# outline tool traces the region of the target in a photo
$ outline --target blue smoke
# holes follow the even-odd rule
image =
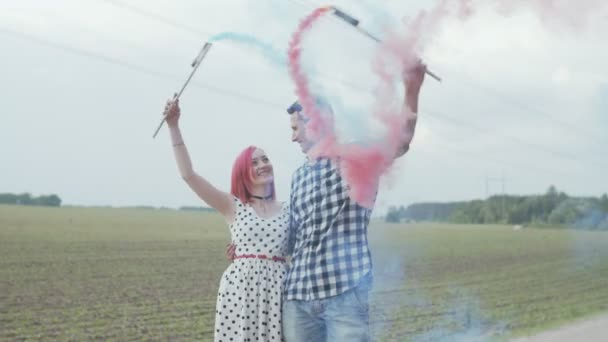
[[[257,50],[270,62],[276,65],[283,67],[287,65],[287,58],[286,53],[281,52],[270,44],[262,41],[252,35],[234,32],[222,32],[211,37],[208,41],[213,42],[227,40],[243,44]]]

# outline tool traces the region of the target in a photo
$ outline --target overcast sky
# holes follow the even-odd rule
[[[100,0],[0,0],[0,102],[2,109],[0,128],[0,192],[60,195],[65,204],[178,206],[202,204],[180,179],[173,157],[166,127],[152,140],[165,100],[178,90],[190,71],[190,63],[209,36],[226,31],[245,32],[284,50],[299,20],[311,11],[317,0],[224,0],[220,1]],[[440,84],[427,78],[421,98],[419,128],[410,152],[397,163],[381,189],[376,214],[383,213],[388,206],[424,201],[448,201],[481,198],[504,191],[510,194],[542,193],[552,184],[569,194],[598,196],[608,191],[608,140],[606,130],[608,122],[608,13],[597,10],[588,21],[571,26],[523,9],[508,18],[485,10],[465,23],[451,21],[440,30],[425,53],[425,62],[445,80]],[[289,119],[284,110],[295,99],[293,85],[284,68],[269,63],[253,50],[230,42],[216,42],[182,98],[182,131],[196,170],[220,188],[229,191],[230,170],[236,154],[251,143],[265,149],[274,164],[279,199],[288,199],[290,175],[304,159],[299,147],[290,141]],[[435,5],[435,0],[333,2],[361,19],[363,26],[379,34],[382,23],[399,25],[400,19]],[[350,40],[347,48],[339,44],[335,52],[347,71],[350,62],[368,65],[369,42]],[[313,34],[340,43],[345,32],[330,25]]]

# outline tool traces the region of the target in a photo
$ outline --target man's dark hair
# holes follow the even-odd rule
[[[333,109],[329,103],[329,102],[324,99],[324,98],[317,96],[315,98],[317,106],[321,108],[329,110],[329,112],[333,113]],[[297,101],[294,102],[294,103],[290,105],[287,109],[287,113],[291,115],[295,112],[301,112],[303,109],[302,105]]]
[[[299,112],[302,111],[303,108],[302,107],[297,100],[292,105],[287,108],[287,113],[291,115],[292,114],[295,112]]]

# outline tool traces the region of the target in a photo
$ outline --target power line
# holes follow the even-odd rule
[[[557,119],[552,115],[538,108],[509,97],[498,90],[478,83],[470,79],[465,77],[465,83],[471,88],[477,89],[491,95],[502,102],[523,110],[528,113],[535,113],[551,121],[557,125],[569,131],[576,130],[587,137],[594,136],[588,130],[578,125]]]
[[[490,183],[492,182],[496,182],[501,184],[502,193],[503,197],[506,193],[506,188],[505,184],[506,182],[506,178],[503,170],[503,173],[501,177],[490,177],[486,175],[485,178],[485,187],[486,197],[489,197],[490,193]]]
[[[482,85],[472,80],[468,77],[462,77],[465,79],[465,83],[470,87],[478,89],[492,95],[504,103],[520,108],[527,112],[533,112],[539,114],[558,125],[570,131],[574,129],[587,137],[591,137],[595,135],[590,133],[588,130],[576,125],[556,119],[554,116],[531,105],[513,99],[508,97],[503,93],[496,89],[488,87],[487,85]],[[302,7],[311,9],[320,7],[321,5],[311,0],[287,0]],[[303,4],[307,2],[307,5]],[[339,20],[341,19],[335,18],[335,19]],[[599,145],[601,145],[600,141]]]
[[[196,29],[176,22],[156,14],[137,7],[125,4],[123,2],[116,0],[100,0],[149,18],[156,20],[179,29],[198,34],[202,32]],[[567,159],[576,160],[575,156],[562,152],[558,152],[547,148],[543,146],[527,142],[519,138],[500,134],[505,138],[527,146],[553,154]],[[359,85],[354,84],[345,80],[333,77],[333,78],[323,74],[318,75],[332,79],[353,89],[365,92],[369,92],[369,90]],[[291,2],[306,9],[310,9],[320,7],[309,0],[288,0]],[[472,124],[465,121],[460,122],[479,131],[484,131],[484,128],[477,127]],[[457,120],[444,115],[442,115],[448,120]],[[330,17],[342,23],[340,19],[330,16]]]
[[[66,45],[56,43],[33,36],[6,29],[0,29],[4,34],[12,34],[21,38],[25,39],[51,47],[63,50],[84,57],[100,60],[104,62],[121,66],[132,70],[166,79],[177,80],[178,77],[147,68],[143,67],[114,58],[71,47]],[[255,97],[207,85],[193,83],[194,86],[229,96],[268,106],[274,109],[279,108],[283,109],[283,105]],[[518,138],[500,134],[504,138],[509,139],[521,144],[526,145],[561,158],[567,158],[575,161],[579,161],[575,157],[569,154],[548,149],[542,146],[530,143]],[[443,148],[478,159],[489,160],[502,164],[513,164],[501,160],[491,159],[484,155],[472,153],[473,152],[455,149],[451,146],[443,146]],[[464,120],[457,120],[444,114],[440,114],[436,112],[434,114],[442,117],[452,123],[456,122],[487,134],[487,130],[474,125]],[[205,32],[195,29],[191,29],[187,26],[183,25],[172,25],[170,20],[164,20],[164,22],[183,30],[188,30],[194,34],[202,34]],[[525,170],[533,169],[542,170],[535,165],[522,164]],[[163,21],[160,16],[154,16],[146,15],[155,20]],[[549,169],[544,169],[540,172],[546,174]],[[116,3],[116,1],[108,0],[101,0],[103,1]]]
[[[0,33],[12,36],[69,53],[75,55],[108,63],[153,76],[164,79],[173,80],[183,80],[180,78],[170,74],[159,72],[153,69],[144,67],[115,58],[77,48],[64,44],[54,42],[38,37],[6,28],[0,27]],[[193,86],[211,91],[220,94],[246,100],[250,102],[266,106],[270,106],[274,109],[280,108],[284,111],[284,104],[280,104],[256,97],[220,88],[210,85],[197,82],[191,82]]]
[[[175,76],[159,72],[155,70],[143,67],[114,58],[76,48],[66,45],[53,42],[34,36],[4,28],[0,28],[0,32],[18,37],[54,48],[63,50],[83,57],[95,59],[108,63],[120,66],[161,78],[175,80],[179,78]],[[194,86],[205,89],[228,96],[234,97],[270,107],[283,109],[281,104],[276,103],[256,97],[199,83],[193,83]],[[512,140],[520,144],[563,158],[580,161],[572,155],[561,152],[554,151],[543,146],[531,143],[519,138],[510,136],[503,134],[499,134],[505,139]],[[487,134],[486,129],[474,125],[464,120],[459,120],[444,114],[433,112],[429,113],[442,117],[447,121],[472,128]],[[102,0],[105,1],[116,2],[111,0]]]
[[[12,30],[4,27],[0,27],[0,33],[10,35],[18,38],[63,51],[83,57],[102,61],[106,63],[117,65],[140,72],[163,78],[172,78],[173,76],[133,64],[111,57],[72,47],[68,45],[54,42],[32,35]]]
[[[510,140],[516,143],[551,154],[561,158],[573,160],[578,161],[578,160],[574,155],[566,153],[560,151],[556,151],[545,147],[541,145],[534,144],[517,137],[508,135],[498,132],[492,132],[499,136],[503,139]],[[447,121],[457,125],[464,126],[473,129],[482,133],[486,134],[490,133],[487,129],[473,124],[469,121],[458,119],[452,116],[442,113],[436,111],[428,110],[424,110],[429,114],[440,117]]]
[[[576,161],[579,161],[575,156],[561,151],[557,151],[544,147],[544,146],[528,142],[520,138],[503,134],[501,133],[496,133],[504,138],[504,139],[511,140],[517,143],[548,153],[552,154],[561,158],[564,158]],[[457,124],[464,125],[479,131],[486,133],[487,130],[464,120],[459,120],[449,116],[436,112],[426,111],[430,113],[444,118],[449,121],[456,122]],[[320,6],[312,1],[312,0],[289,0],[289,1],[302,7],[316,8]],[[308,3],[308,6],[302,3]],[[498,92],[493,93],[498,95]],[[567,125],[563,123],[559,124]],[[339,20],[338,18],[335,19]]]
[[[498,132],[492,132],[492,134],[496,135],[505,140],[510,140],[520,145],[535,149],[562,159],[567,159],[574,162],[581,162],[581,159],[571,154],[558,151],[548,148],[542,145],[536,144],[520,138],[502,133]],[[468,121],[455,118],[449,115],[435,111],[424,110],[425,112],[431,114],[429,117],[440,117],[447,122],[453,125],[463,126],[477,131],[483,134],[491,133],[486,129],[475,125]],[[590,160],[588,162],[600,167],[606,167],[606,164],[600,163]]]
[[[64,51],[82,57],[101,61],[105,63],[116,65],[135,71],[164,79],[173,80],[181,80],[181,78],[170,74],[159,72],[153,69],[147,68],[115,58],[61,44],[31,35],[14,31],[6,28],[0,28],[0,33],[9,35],[45,46]],[[192,82],[193,86],[204,89],[223,95],[246,100],[250,102],[278,109],[283,110],[284,105],[256,97],[196,82]],[[435,112],[425,111],[433,115],[442,117],[448,121],[454,122],[458,124],[473,128],[479,131],[486,132],[483,128],[476,127],[467,122],[454,119],[449,116]],[[545,152],[565,157],[551,150],[547,150],[541,147]],[[526,142],[515,140],[525,145]],[[468,152],[458,151],[462,153],[472,154]]]
[[[485,154],[473,152],[472,151],[459,149],[444,143],[434,142],[428,143],[427,141],[426,146],[435,146],[437,151],[450,151],[472,159],[480,160],[485,162],[489,162],[503,166],[511,166],[519,170],[530,171],[534,169],[536,174],[548,175],[547,174],[559,175],[562,177],[574,177],[574,174],[564,172],[560,169],[555,169],[545,168],[537,164],[520,162],[508,161],[492,157]]]
[[[319,6],[315,6],[311,4],[306,3],[302,0],[287,0],[292,3],[308,10],[316,8],[320,7]]]
[[[124,4],[123,2],[116,0],[99,0],[127,10],[148,18],[161,22],[174,28],[198,35],[203,34],[210,36],[215,35],[208,32],[198,30],[198,29],[185,25],[181,24],[162,16],[135,6]],[[368,93],[370,89],[363,86],[341,78],[321,72],[315,71],[313,75],[322,77],[336,82],[355,90]]]
[[[165,17],[138,7],[130,5],[118,0],[98,0],[120,8],[124,9],[145,17],[161,22],[165,24],[173,27],[177,29],[191,33],[199,37],[202,35],[212,36],[213,34],[184,24],[173,21]]]

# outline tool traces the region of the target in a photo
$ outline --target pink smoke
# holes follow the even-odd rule
[[[301,45],[303,34],[311,28],[313,23],[325,13],[332,9],[328,7],[323,7],[315,10],[301,21],[289,44],[288,53],[288,59],[289,63],[288,68],[290,74],[296,85],[296,94],[301,104],[306,110],[306,115],[309,120],[306,127],[308,136],[315,141],[319,141],[324,145],[331,145],[329,141],[320,141],[321,138],[330,141],[333,137],[332,128],[333,126],[326,116],[322,115],[315,103],[316,102],[310,91],[307,78],[304,74],[300,65],[301,51]],[[324,138],[323,135],[324,131],[329,133]]]
[[[309,87],[309,82],[301,66],[301,46],[304,35],[313,28],[316,21],[333,9],[326,7],[317,9],[304,18],[293,35],[289,45],[289,71],[296,87],[296,93],[308,117],[307,132],[311,139],[319,142],[308,152],[309,158],[328,157],[339,163],[341,174],[350,187],[350,196],[361,205],[371,207],[375,200],[379,178],[389,170],[392,165],[395,154],[403,141],[410,141],[414,136],[407,136],[408,129],[403,124],[415,116],[400,100],[395,81],[400,81],[406,71],[418,63],[418,59],[443,28],[443,24],[448,20],[466,21],[476,14],[483,6],[493,8],[500,14],[508,16],[522,10],[528,10],[536,14],[543,23],[561,24],[565,27],[581,27],[596,10],[607,7],[608,1],[602,0],[580,0],[575,2],[570,0],[491,0],[487,1],[465,0],[439,0],[436,6],[427,11],[422,11],[410,20],[404,21],[405,27],[401,32],[388,32],[378,48],[371,67],[380,80],[375,93],[375,100],[372,110],[374,116],[383,125],[387,133],[383,141],[365,146],[350,144],[340,144],[335,135],[332,117],[318,108],[315,98]]]
[[[530,10],[548,27],[552,28],[569,29],[583,29],[592,16],[599,11],[608,8],[608,3],[604,0],[522,0],[495,0],[497,8],[499,13],[507,16],[521,10]]]
[[[330,158],[339,164],[341,174],[349,186],[349,194],[351,198],[361,205],[367,207],[373,206],[380,176],[388,170],[392,163],[403,135],[403,128],[404,117],[413,113],[402,113],[401,105],[392,106],[394,100],[388,95],[394,87],[391,82],[384,82],[384,89],[378,91],[378,102],[374,113],[386,128],[389,133],[386,141],[369,146],[362,146],[354,144],[340,144],[335,135],[331,115],[321,112],[310,89],[308,79],[301,68],[301,45],[304,34],[312,28],[315,21],[332,8],[319,8],[303,19],[291,39],[288,52],[289,62],[289,71],[296,87],[296,93],[302,105],[305,109],[305,114],[309,120],[306,127],[308,137],[317,142],[308,153],[310,158],[325,157]],[[389,71],[382,68],[383,63],[379,60],[377,64],[378,72],[388,76]],[[411,64],[415,59],[411,58],[401,64],[401,69]],[[393,55],[397,54],[403,50],[396,48]]]
[[[420,39],[428,43],[432,35],[436,34],[445,20],[454,19],[464,21],[470,18],[483,7],[492,9],[498,14],[507,17],[523,11],[528,11],[533,14],[547,27],[551,29],[583,29],[593,16],[608,8],[608,1],[602,0],[496,0],[440,0],[430,11],[422,11],[416,16],[416,20],[420,21],[419,30]]]

